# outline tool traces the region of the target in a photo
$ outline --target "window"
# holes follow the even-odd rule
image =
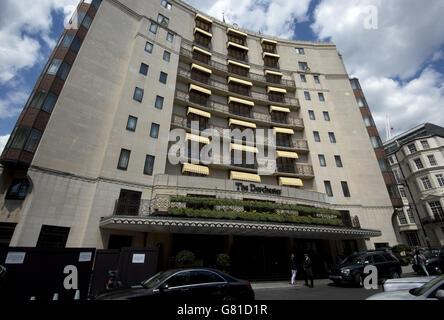
[[[415,164],[418,170],[421,169],[425,168],[424,167],[420,158],[415,158],[417,159],[414,159]]]
[[[393,172],[396,182],[399,184],[401,180],[400,179],[399,174],[397,170],[393,170]]]
[[[300,70],[304,71],[309,68],[308,67],[308,66],[307,62],[299,62],[298,65],[299,63],[299,68]]]
[[[159,82],[164,83],[162,84],[166,84],[167,83],[167,79],[168,75],[166,73],[162,72],[160,74]]]
[[[399,187],[399,191],[402,198],[407,198],[405,188],[403,187]]]
[[[295,48],[297,54],[304,55],[305,53],[303,48]]]
[[[42,135],[42,134],[39,130],[35,129],[32,129],[30,135],[26,144],[23,150],[34,153],[35,152],[40,139]]]
[[[322,93],[318,93],[319,99],[322,103],[323,102],[325,101],[324,94]]]
[[[162,0],[161,3],[162,6],[169,10],[173,9],[172,8],[172,4],[164,0]]]
[[[27,138],[30,131],[30,128],[23,127],[19,127],[15,133],[15,136],[10,147],[10,148],[15,149],[19,149],[23,148]]]
[[[162,110],[160,109],[163,109],[164,99],[163,97],[159,96],[156,97],[155,108]]]
[[[82,23],[82,27],[83,26],[87,29],[89,29],[92,22],[91,16],[90,18],[88,15],[86,15]]]
[[[432,188],[432,186],[430,181],[428,177],[427,176],[420,179],[422,183],[425,190],[433,189]]]
[[[438,174],[437,173],[436,178],[440,187],[444,187],[444,178],[443,174]]]
[[[56,75],[60,66],[62,62],[62,60],[58,59],[53,59],[48,69],[47,74],[54,75]]]
[[[80,49],[82,42],[82,40],[78,37],[76,36],[73,41],[71,45],[71,50],[75,51],[73,52],[78,52]]]
[[[444,219],[444,212],[442,207],[439,201],[435,201],[433,202],[429,202],[429,205],[432,212],[434,216],[437,220]]]
[[[434,156],[435,155],[429,155],[427,156],[429,161],[429,162],[431,166],[436,166],[437,164],[436,160]]]
[[[157,139],[159,135],[159,124],[153,123],[152,124],[150,133],[150,137]]]
[[[133,131],[133,133],[136,129],[138,118],[131,116],[129,116],[126,129],[130,131]]]
[[[118,164],[118,169],[123,170],[127,170],[129,162],[131,152],[130,150],[122,149],[121,150],[121,151]]]
[[[411,223],[415,223],[415,218],[413,212],[413,210],[411,209],[407,209],[407,211],[408,217]]]
[[[306,83],[306,79],[305,75],[302,75],[301,73],[300,77],[302,82],[305,83]]]
[[[151,23],[150,28],[150,32],[153,32],[151,33],[155,34],[157,33],[158,25],[156,23]]]
[[[310,120],[315,120],[315,116],[314,111],[310,110],[307,112],[309,112],[309,116]]]
[[[169,23],[169,18],[166,17],[161,14],[158,14],[157,22],[167,27]]]
[[[29,183],[27,179],[14,179],[9,189],[5,198],[7,200],[23,200],[25,199],[28,192],[29,187]]]
[[[183,286],[190,285],[191,281],[190,279],[191,279],[190,275],[191,273],[190,271],[186,271],[175,275],[168,279],[166,282],[166,283],[170,289],[171,288]]]
[[[342,181],[341,184],[344,196],[345,197],[351,197],[348,185],[348,183],[344,181]]]
[[[168,32],[167,35],[166,41],[167,39],[167,41],[172,43],[174,39],[174,35],[172,33]]]
[[[330,142],[332,143],[336,143],[336,141],[335,134],[332,132],[327,133],[329,134]]]
[[[364,124],[365,122],[366,127],[372,127],[376,126],[376,125],[372,117],[370,116],[363,116]]]
[[[393,156],[392,158],[391,155],[388,159],[390,163],[390,164],[394,164]]]
[[[143,63],[141,63],[140,70],[139,69],[140,74],[142,74],[146,76],[147,75],[149,70],[149,66]]]
[[[356,90],[354,89],[360,89],[360,86],[358,81],[356,80],[351,80],[351,83],[352,89]]]
[[[39,248],[65,248],[70,230],[70,228],[66,227],[62,227],[43,225],[41,229],[40,233],[36,247]]]
[[[201,271],[191,271],[191,284],[198,284],[215,283],[219,283],[217,282],[223,283],[226,281],[215,273],[203,270],[199,270]]]
[[[40,109],[43,103],[46,96],[46,91],[39,91],[33,95],[30,105],[30,107]]]
[[[323,112],[324,118],[325,121],[330,121],[329,113],[325,111]]]
[[[63,62],[60,67],[58,72],[57,75],[61,80],[66,80],[67,77],[71,67],[70,65],[64,62]]]
[[[314,76],[314,81],[316,84],[320,84],[320,81],[319,76]]]
[[[325,156],[323,155],[318,155],[319,160],[320,164],[321,167],[325,167],[327,166],[326,163]]]
[[[153,44],[149,42],[147,42],[145,47],[145,51],[149,53],[152,53],[153,49]]]
[[[421,141],[421,142],[423,149],[430,149],[430,148],[429,144],[427,140],[425,140]]]
[[[389,168],[385,159],[378,159],[378,163],[382,172],[387,172]]]
[[[58,96],[50,92],[47,96],[47,97],[43,105],[42,110],[47,111],[45,112],[51,113],[54,106],[56,102]]]
[[[337,167],[342,168],[343,166],[342,162],[341,157],[337,155],[338,156],[334,156],[336,164]]]
[[[333,193],[330,181],[324,181],[324,182],[326,193],[329,197],[333,197]]]
[[[363,107],[366,106],[364,100],[361,98],[357,98],[357,102],[359,107]]]
[[[409,152],[412,154],[416,152],[417,152],[417,148],[416,148],[415,144],[411,144],[409,145],[408,146]]]
[[[66,33],[64,37],[61,45],[62,47],[69,48],[74,37],[74,35]]]
[[[144,174],[147,175],[151,175],[153,174],[153,170],[155,159],[155,157],[147,154],[144,169]]]
[[[311,100],[310,93],[306,91],[305,90],[304,95],[306,100]]]
[[[140,88],[138,88],[136,87],[134,94],[134,95],[133,99],[139,102],[142,102],[144,93],[144,90]]]
[[[163,57],[163,61],[164,60],[168,62],[170,62],[170,56],[171,56],[170,52],[166,51],[164,51]]]
[[[382,147],[382,143],[380,138],[375,136],[371,136],[370,138],[372,145],[374,148],[378,148]]]
[[[314,134],[314,138],[315,142],[319,142],[321,141],[320,136],[318,131],[314,131],[313,134]]]

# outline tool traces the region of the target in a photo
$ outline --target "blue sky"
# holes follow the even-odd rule
[[[389,113],[394,135],[425,122],[430,122],[444,126],[444,32],[444,20],[442,16],[444,9],[444,0],[428,0],[427,5],[415,0],[191,0],[185,1],[206,14],[222,21],[222,11],[228,23],[237,23],[241,28],[283,38],[308,41],[333,41],[342,55],[349,74],[359,78],[383,140],[385,136],[384,125],[385,115]],[[0,152],[3,147],[30,93],[63,29],[64,23],[72,14],[78,0],[1,0],[0,5]],[[372,9],[376,9],[377,28],[364,28]]]

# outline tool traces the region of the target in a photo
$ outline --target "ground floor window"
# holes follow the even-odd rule
[[[120,249],[125,248],[132,247],[133,238],[132,236],[114,235],[110,235],[110,236],[108,244],[108,249]]]
[[[37,244],[37,248],[65,248],[70,230],[70,228],[66,227],[62,227],[43,225],[41,230]]]
[[[420,243],[419,238],[417,234],[417,232],[406,232],[407,244],[411,247],[420,246]]]
[[[5,248],[9,247],[16,225],[15,223],[0,223],[0,248]]]

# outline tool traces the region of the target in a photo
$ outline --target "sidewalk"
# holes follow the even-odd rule
[[[266,289],[287,288],[296,288],[305,287],[305,281],[302,279],[298,279],[295,285],[291,285],[288,281],[281,281],[255,282],[251,282],[252,287],[254,290],[261,289]],[[329,279],[315,279],[314,281],[314,285],[319,284],[327,284],[331,282]]]

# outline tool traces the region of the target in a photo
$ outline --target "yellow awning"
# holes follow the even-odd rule
[[[206,89],[193,84],[190,84],[189,91],[193,90],[201,92],[205,94],[210,95],[212,94],[211,90]]]
[[[211,53],[196,46],[193,46],[193,51],[197,51],[201,53],[205,54],[209,56],[213,56],[212,55]]]
[[[301,179],[295,178],[279,177],[279,185],[288,186],[290,186],[303,187],[303,183]]]
[[[187,114],[191,113],[208,118],[211,118],[211,114],[208,112],[202,111],[202,110],[191,107],[188,107],[188,111]]]
[[[232,60],[227,60],[227,63],[230,64],[234,65],[248,69],[250,69],[250,66],[245,64],[240,63]]]
[[[235,82],[243,85],[250,86],[250,87],[253,86],[252,82],[247,81],[232,77],[228,77],[228,83],[233,82]]]
[[[288,108],[280,107],[276,106],[272,106],[271,104],[270,109],[270,113],[274,111],[281,112],[289,113],[292,111]]]
[[[213,35],[210,33],[200,28],[196,27],[194,29],[194,33],[198,32],[203,34],[211,38],[212,38]]]
[[[287,93],[287,90],[282,88],[272,87],[267,87],[267,93],[270,93],[272,91],[282,93]]]
[[[231,150],[236,150],[248,152],[257,153],[259,152],[257,148],[255,147],[243,145],[237,144],[233,144],[232,142],[231,146]]]
[[[287,134],[294,135],[294,131],[291,129],[276,127],[274,128],[273,128],[276,133],[282,133]]]
[[[274,75],[283,76],[283,73],[269,70],[265,70],[265,75],[272,74],[270,75]]]
[[[261,44],[265,42],[267,43],[276,44],[277,44],[277,41],[272,40],[263,38],[261,40]]]
[[[267,57],[265,56],[269,56],[271,57],[278,58],[279,60],[280,56],[280,55],[267,52],[263,52],[263,58]]]
[[[195,18],[197,19],[200,18],[200,19],[205,21],[211,24],[214,22],[210,19],[208,18],[207,18],[204,16],[198,13]]]
[[[228,28],[227,30],[227,34],[229,33],[233,33],[243,37],[246,37],[249,36],[245,33],[238,30],[232,28]]]
[[[276,154],[276,158],[286,158],[295,159],[299,159],[298,154],[294,152],[281,151],[277,151]]]
[[[261,182],[261,178],[259,175],[255,174],[241,172],[235,171],[231,171],[230,174],[230,180],[238,180],[245,181],[256,182],[260,183]]]
[[[199,174],[208,176],[209,174],[209,168],[205,166],[190,164],[183,164],[182,171],[182,173],[187,172]]]
[[[191,65],[191,69],[197,69],[203,72],[207,73],[212,74],[212,70],[201,66],[194,63]]]
[[[255,105],[254,102],[238,98],[229,96],[228,100],[228,104],[231,104],[229,103],[234,102],[244,104],[249,106],[253,106]]]
[[[229,46],[233,46],[239,48],[243,50],[249,51],[249,48],[245,46],[229,41],[227,44],[227,49]]]
[[[209,144],[210,142],[209,138],[204,137],[187,133],[186,138],[186,140],[196,141],[197,142],[205,144]]]
[[[256,128],[256,124],[244,121],[237,120],[235,119],[231,119],[230,117],[229,122],[229,126],[234,125],[232,124],[237,125],[252,128]]]

